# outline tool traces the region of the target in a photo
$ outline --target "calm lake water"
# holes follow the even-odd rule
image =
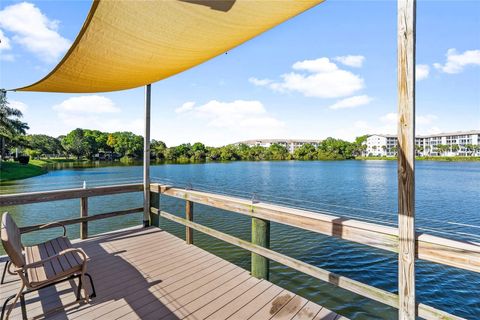
[[[152,167],[153,180],[177,186],[222,193],[316,211],[328,212],[352,218],[396,226],[397,190],[396,161],[352,161],[310,162],[285,161],[281,162],[242,162],[175,165],[159,165]],[[416,210],[418,231],[467,241],[480,242],[480,162],[454,163],[421,161],[416,163]],[[393,253],[273,223],[271,228],[271,245],[272,249],[325,269],[392,292],[397,292],[397,257]],[[419,301],[469,319],[480,319],[480,274],[426,262],[417,261],[417,293]],[[272,263],[271,281],[350,318],[357,319],[393,319],[397,317],[396,310],[317,280],[276,263]],[[85,180],[88,186],[93,186],[141,181],[142,171],[141,166],[126,166],[118,164],[114,166],[64,164],[62,170],[53,170],[46,175],[1,185],[0,193],[9,193],[80,187]],[[29,225],[79,216],[79,199],[54,202],[2,208],[1,210],[11,212],[19,225]],[[195,204],[195,221],[246,240],[250,240],[250,220],[244,216]],[[195,244],[249,270],[250,253],[199,233],[194,233]],[[89,214],[94,214],[142,206],[141,193],[89,198]],[[141,214],[91,222],[88,230],[93,234],[140,224],[142,220]],[[184,202],[162,196],[162,209],[180,216],[184,215]],[[184,238],[184,227],[162,219],[161,227],[180,237]],[[56,235],[57,229],[24,236],[24,241],[33,242]],[[79,226],[69,226],[70,238],[78,238]]]

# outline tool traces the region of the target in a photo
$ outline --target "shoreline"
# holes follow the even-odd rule
[[[63,163],[72,163],[76,162],[86,164],[95,162],[95,161],[71,159],[50,159],[32,160],[26,165],[20,164],[17,162],[6,161],[1,163],[0,183],[26,179],[48,173],[48,166]],[[451,162],[480,162],[480,156],[468,157],[451,157],[441,156],[439,157],[416,157],[416,161],[428,161]],[[343,161],[347,160],[364,161],[393,161],[398,159],[395,157],[356,157],[352,159],[344,159],[302,160],[267,160],[270,161]],[[195,164],[216,163],[220,161],[185,162],[164,162],[152,162],[152,165],[173,164]],[[134,160],[131,165],[124,163],[125,166],[133,166],[137,165]],[[253,160],[235,160],[236,161],[227,161],[232,162],[251,161]],[[265,160],[252,161],[257,162],[264,161]],[[103,162],[107,164],[111,162]],[[57,170],[62,170],[61,168]]]
[[[74,162],[79,161],[75,159],[61,159],[51,158],[53,159],[30,160],[28,164],[21,164],[17,162],[5,161],[1,161],[0,178],[0,183],[4,182],[8,182],[25,179],[41,175],[48,173],[48,165],[63,163]]]

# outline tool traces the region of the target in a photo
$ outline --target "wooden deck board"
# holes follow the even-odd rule
[[[188,245],[182,240],[166,232],[156,228],[138,228],[98,235],[82,241],[73,241],[73,246],[83,248],[89,257],[88,272],[93,276],[98,296],[85,305],[75,302],[76,284],[72,281],[64,283],[26,295],[27,312],[30,319],[141,319],[231,319],[235,320],[248,319],[336,319],[337,315],[331,311],[264,280],[254,278],[245,270],[193,245]],[[0,303],[18,290],[20,282],[13,276],[7,275],[5,284],[0,285]],[[22,319],[18,303],[11,315],[11,319]],[[69,262],[60,260],[58,267]]]

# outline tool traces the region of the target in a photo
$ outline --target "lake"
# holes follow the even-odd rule
[[[155,182],[231,195],[315,211],[327,212],[365,221],[396,226],[397,194],[397,166],[396,161],[323,161],[237,162],[175,165],[169,164],[152,166],[151,174]],[[418,231],[459,240],[480,242],[480,162],[444,162],[418,161],[416,165],[416,210]],[[272,249],[325,269],[392,292],[397,292],[397,256],[393,253],[273,223],[271,229],[271,245]],[[469,319],[480,319],[480,274],[418,260],[416,274],[418,301]],[[352,319],[396,319],[396,310],[325,283],[273,262],[271,281]],[[1,185],[0,193],[8,193],[82,187],[84,180],[88,186],[141,182],[142,170],[141,166],[126,166],[118,163],[113,166],[105,164],[76,164],[66,163],[44,175]],[[80,216],[79,199],[1,208],[3,212],[9,210],[20,225],[35,224]],[[250,220],[244,216],[195,204],[195,221],[246,240],[250,240]],[[248,252],[202,234],[194,232],[195,244],[249,270],[250,256]],[[89,198],[89,212],[93,214],[142,206],[142,193]],[[88,230],[92,234],[140,224],[142,220],[142,213],[128,216],[91,222]],[[162,209],[178,215],[184,215],[184,201],[161,197]],[[26,242],[33,242],[56,235],[60,232],[53,229],[23,236]],[[161,220],[162,228],[180,237],[184,238],[184,227],[169,221]],[[69,226],[68,231],[71,238],[78,238],[79,226]]]

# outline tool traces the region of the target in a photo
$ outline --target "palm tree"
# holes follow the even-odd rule
[[[0,127],[1,149],[1,157],[0,159],[4,159],[5,155],[6,140],[13,140],[18,136],[26,133],[26,130],[29,129],[27,124],[19,120],[23,115],[21,111],[17,109],[10,107],[6,98],[6,92],[2,90],[0,92]]]

